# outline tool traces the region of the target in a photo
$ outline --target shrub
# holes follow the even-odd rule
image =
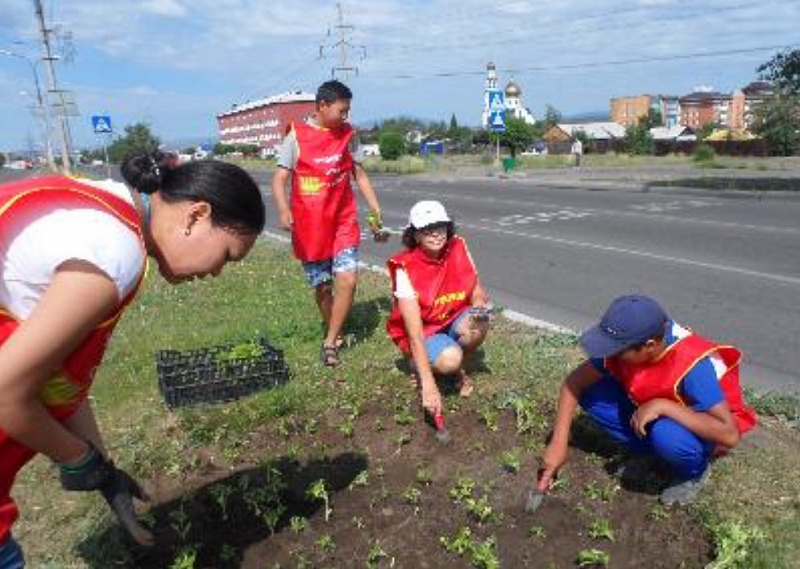
[[[705,144],[698,145],[693,154],[693,158],[695,162],[708,162],[712,161],[715,157],[715,153],[713,148],[709,145]]]

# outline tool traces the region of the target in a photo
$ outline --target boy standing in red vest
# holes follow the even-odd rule
[[[339,364],[340,333],[352,306],[357,281],[358,255],[360,239],[356,200],[352,191],[351,178],[355,178],[356,183],[370,210],[370,227],[377,240],[382,236],[379,204],[371,183],[363,167],[354,159],[350,149],[354,131],[347,121],[352,97],[351,89],[335,79],[322,84],[316,94],[316,112],[305,122],[292,123],[280,149],[277,169],[272,182],[272,189],[282,228],[291,231],[294,253],[302,263],[308,282],[315,290],[315,298],[326,327],[320,355],[323,365],[334,366]],[[291,200],[287,202],[285,188],[291,174]]]
[[[627,295],[614,300],[598,324],[581,335],[580,342],[589,358],[569,375],[562,386],[552,438],[543,455],[543,464],[537,484],[540,491],[546,491],[567,459],[569,434],[572,418],[578,405],[614,439],[636,454],[654,455],[670,466],[674,476],[673,481],[661,492],[660,499],[663,504],[687,504],[694,499],[707,480],[711,457],[730,450],[738,444],[741,435],[753,428],[756,422],[755,413],[744,403],[739,382],[740,351],[733,347],[715,344],[672,321],[656,301],[643,295]]]

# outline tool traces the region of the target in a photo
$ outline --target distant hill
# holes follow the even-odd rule
[[[608,111],[589,111],[585,112],[563,115],[562,122],[567,123],[603,122],[610,121],[610,115]]]

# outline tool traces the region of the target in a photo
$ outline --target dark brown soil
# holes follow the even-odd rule
[[[537,513],[527,515],[522,507],[536,471],[534,449],[542,445],[542,436],[518,435],[513,411],[499,411],[495,430],[490,430],[477,412],[465,409],[447,416],[452,441],[445,446],[436,441],[433,431],[418,415],[397,413],[403,406],[391,401],[365,409],[355,420],[352,437],[339,430],[347,414],[339,410],[318,421],[268,429],[254,438],[245,455],[260,465],[231,471],[208,449],[187,449],[187,462],[199,459],[201,466],[188,475],[183,488],[176,488],[172,478],[147,482],[155,501],[149,517],[159,537],[158,545],[146,551],[131,545],[116,527],[85,541],[80,548],[91,567],[169,567],[188,544],[197,550],[196,568],[333,567],[404,567],[417,568],[472,567],[469,551],[462,556],[446,551],[440,538],[453,538],[460,529],[468,527],[476,544],[494,536],[499,567],[575,567],[581,550],[598,549],[610,554],[609,567],[703,567],[710,559],[709,539],[689,511],[678,509],[665,510],[657,507],[657,491],[665,480],[655,472],[621,483],[608,474],[614,449],[605,445],[590,425],[578,424],[574,432],[575,447],[562,477],[566,484],[552,493]],[[495,518],[482,524],[468,514],[464,503],[456,503],[448,494],[462,476],[475,481],[474,498],[486,495]],[[323,503],[307,497],[308,486],[323,478],[331,498],[332,513],[326,522]],[[521,473],[508,472],[500,466],[500,453],[514,448],[523,451]],[[589,537],[589,527],[598,520],[609,521],[615,541]],[[280,505],[286,508],[272,533],[262,515]],[[225,517],[215,497],[223,486],[230,488]],[[289,522],[294,515],[308,518],[305,530],[295,532]],[[418,504],[411,504],[405,495],[409,487],[419,490]],[[367,485],[353,484],[362,470],[367,470]],[[125,547],[113,546],[121,540]]]

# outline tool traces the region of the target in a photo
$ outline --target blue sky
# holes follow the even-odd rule
[[[608,110],[609,97],[643,93],[685,94],[700,84],[729,92],[755,79],[755,67],[773,55],[772,46],[800,46],[800,3],[796,0],[506,0],[342,0],[346,21],[355,26],[351,43],[367,48],[365,60],[352,53],[360,73],[348,81],[355,93],[353,121],[363,123],[399,115],[446,120],[454,113],[461,124],[477,125],[480,119],[485,64],[495,61],[503,84],[512,76],[522,86],[524,103],[539,117],[548,102],[566,114]],[[89,121],[92,114],[110,114],[116,128],[145,120],[163,140],[216,136],[215,114],[238,102],[293,89],[312,91],[329,76],[336,59],[329,49],[320,60],[320,45],[332,43],[326,32],[337,22],[335,1],[273,0],[43,0],[48,22],[72,33],[75,52],[73,62],[56,64],[61,85],[74,92],[80,115],[71,120],[73,138],[78,146],[97,146]],[[34,81],[25,61],[0,55],[0,149],[25,148],[40,137],[29,107]],[[0,46],[36,58],[36,27],[31,0],[0,0]],[[643,59],[647,62],[619,64],[615,62]]]

